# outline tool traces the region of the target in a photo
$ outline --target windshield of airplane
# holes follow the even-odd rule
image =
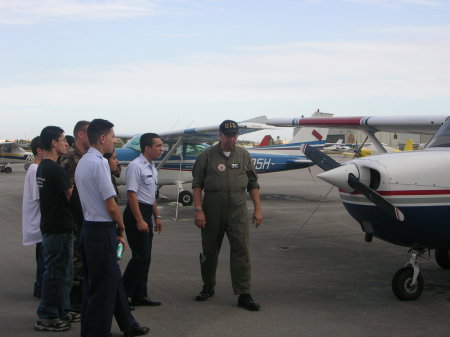
[[[446,147],[450,147],[450,118],[448,118],[441,127],[427,144],[426,148]]]
[[[141,135],[136,135],[125,144],[124,147],[131,148],[139,152],[140,152],[140,141]]]
[[[197,157],[208,147],[210,147],[206,144],[187,144],[186,147],[186,156],[193,157]]]
[[[198,157],[200,153],[204,151],[205,149],[209,147],[209,145],[205,144],[185,144],[185,155],[187,156],[194,157]],[[141,135],[136,135],[125,144],[124,147],[131,148],[139,152],[140,152],[140,141]],[[182,147],[178,147],[173,156],[179,156],[182,152]],[[164,146],[164,150],[167,151],[175,144],[166,144],[165,142]]]

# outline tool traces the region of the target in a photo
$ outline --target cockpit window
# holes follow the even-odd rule
[[[206,144],[184,144],[185,151],[185,155],[191,157],[198,157],[205,149],[210,146]],[[125,144],[124,147],[131,148],[139,152],[140,152],[140,141],[141,135],[136,135]],[[171,156],[179,157],[183,152],[183,146],[178,146],[176,150]],[[167,151],[175,145],[172,143],[168,144],[164,142],[164,150],[163,157],[167,152]]]
[[[141,135],[136,135],[125,144],[124,147],[131,148],[139,152],[140,152],[140,141]]]
[[[450,118],[448,118],[441,127],[427,144],[426,148],[446,147],[450,147]]]
[[[187,144],[186,147],[186,156],[193,157],[198,157],[208,146],[209,145],[203,144]]]

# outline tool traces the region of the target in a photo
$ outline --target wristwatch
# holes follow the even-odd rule
[[[201,211],[202,211],[202,207],[195,207],[194,209],[196,212]]]
[[[163,218],[159,215],[155,217],[155,219],[159,219]]]

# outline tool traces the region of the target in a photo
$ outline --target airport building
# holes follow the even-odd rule
[[[425,144],[429,141],[432,136],[428,135],[409,133],[380,132],[375,134],[378,139],[381,143],[385,144],[390,147],[399,148],[401,151],[405,145],[405,144],[408,139],[412,139],[416,148],[421,144]],[[361,144],[365,141],[366,137],[365,133],[359,130],[347,129],[342,129],[330,128],[327,138],[327,143],[336,143],[339,139],[343,139],[343,143],[352,144]],[[371,143],[369,139],[365,143]]]

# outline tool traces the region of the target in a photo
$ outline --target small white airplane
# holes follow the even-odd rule
[[[367,242],[371,242],[373,237],[398,245],[410,248],[411,257],[408,263],[396,273],[392,281],[393,292],[400,300],[415,300],[421,295],[424,285],[423,277],[420,272],[417,258],[434,248],[437,264],[445,269],[450,269],[450,228],[448,217],[450,213],[450,181],[449,177],[450,157],[450,115],[439,116],[369,117],[339,117],[319,119],[303,118],[296,119],[297,125],[312,126],[322,126],[359,129],[364,131],[372,142],[382,154],[355,159],[341,164],[325,154],[305,145],[304,151],[307,156],[326,172],[317,176],[339,188],[340,196],[347,211],[361,226]],[[408,151],[388,154],[374,134],[379,131],[422,133],[434,135],[423,151]],[[282,121],[269,119],[268,124],[280,125]]]
[[[0,172],[11,173],[13,168],[8,164],[13,163],[30,163],[34,160],[34,156],[32,152],[26,151],[16,142],[4,142],[0,144]]]
[[[337,139],[339,140],[335,143],[326,143],[323,149],[323,152],[326,153],[340,153],[351,150],[352,148],[351,146],[344,144],[343,143],[343,139]]]
[[[158,190],[165,185],[177,185],[179,192],[178,201],[184,205],[191,205],[193,200],[192,192],[183,189],[183,184],[192,182],[192,169],[197,158],[209,145],[204,143],[219,140],[219,125],[158,133],[167,145],[167,149],[163,154],[162,159],[155,162],[159,171],[158,180]],[[319,148],[323,147],[329,128],[301,128],[288,144],[247,148],[251,156],[257,173],[265,173],[304,168],[314,165],[299,149],[302,144],[307,143],[311,146]],[[117,149],[117,157],[122,168],[121,176],[116,180],[119,185],[126,184],[126,168],[130,162],[140,155],[140,134],[135,136],[126,143],[123,148]],[[279,128],[265,124],[267,117],[263,116],[250,120],[239,122],[240,135],[265,129],[274,130]]]

